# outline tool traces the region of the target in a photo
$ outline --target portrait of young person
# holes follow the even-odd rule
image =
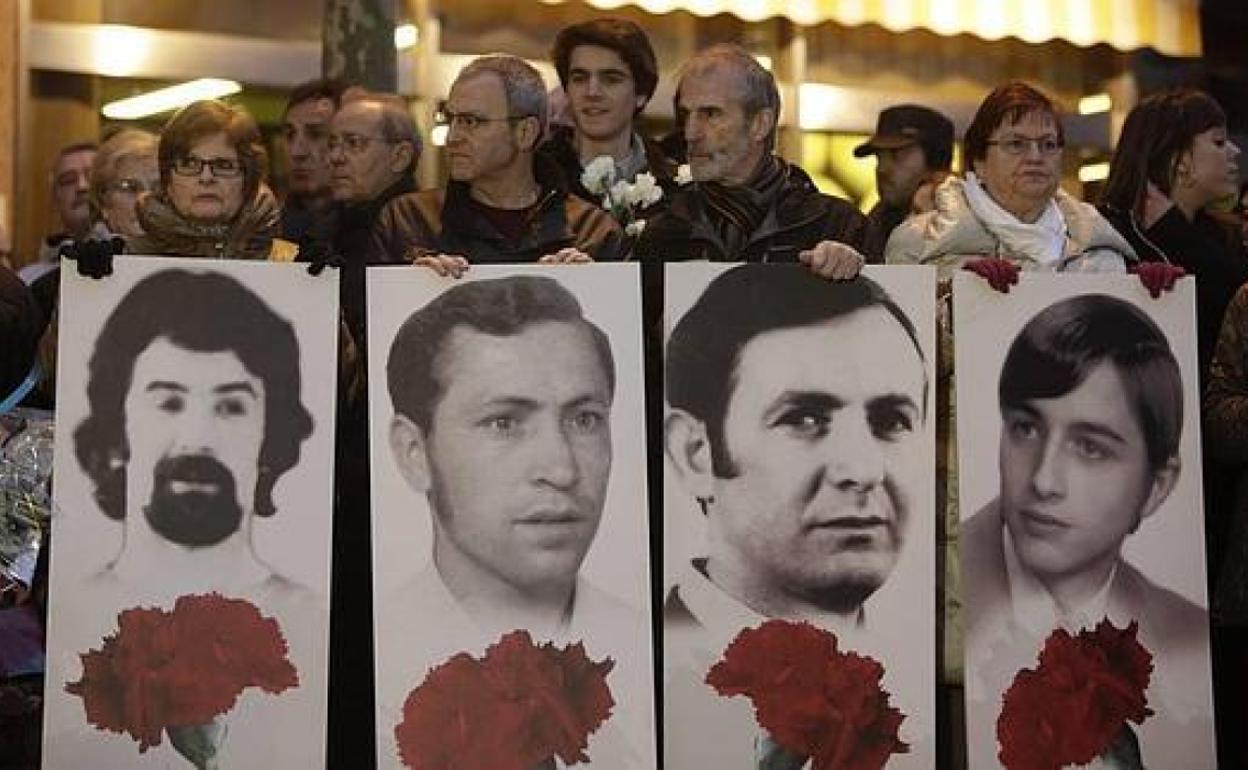
[[[405,704],[433,668],[461,653],[479,657],[505,634],[523,628],[537,644],[582,645],[590,661],[614,661],[605,679],[615,705],[605,723],[588,737],[588,768],[652,768],[656,766],[641,326],[640,277],[635,264],[564,266],[475,265],[460,279],[403,266],[368,269],[369,390],[372,494],[377,767],[402,767],[395,729],[406,717]]]
[[[1003,694],[1022,668],[1034,668],[1047,638],[1058,629],[1074,635],[1107,620],[1119,629],[1136,626],[1135,637],[1152,658],[1145,698],[1152,714],[1131,728],[1144,767],[1215,768],[1201,487],[1194,286],[1186,281],[1154,300],[1133,276],[1057,276],[1025,274],[1008,296],[960,275],[954,281],[954,334],[959,378],[957,414],[961,476],[961,567],[965,631],[969,768],[999,768],[997,723]]]
[[[779,757],[746,698],[722,696],[706,684],[707,673],[738,634],[773,619],[805,623],[836,636],[838,649],[872,658],[883,667],[882,687],[903,715],[898,736],[910,749],[889,758],[888,768],[935,767],[935,502],[933,402],[935,271],[927,268],[867,266],[855,280],[824,281],[799,264],[692,264],[666,265],[663,587],[664,766],[671,769],[800,767],[808,757]]]
[[[214,261],[144,256],[115,258],[112,274],[98,280],[62,270],[54,500],[43,768],[123,767],[160,768],[187,765],[188,751],[230,767],[312,767],[324,764],[325,743],[307,736],[324,734],[326,717],[334,404],[337,358],[337,283],[335,275],[309,276],[303,267],[256,261]],[[269,681],[269,692],[248,688],[232,701],[213,688],[229,666],[267,666],[256,655],[266,649],[283,675]],[[199,645],[211,645],[221,665],[206,670],[189,663]],[[180,727],[208,730],[192,750]],[[196,672],[180,686],[166,679],[178,670]],[[179,643],[188,628],[200,628],[193,643]],[[200,714],[194,726],[181,721],[189,713]]]

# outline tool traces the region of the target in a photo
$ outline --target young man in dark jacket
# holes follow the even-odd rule
[[[601,204],[601,196],[588,190],[581,179],[586,166],[597,157],[608,156],[614,161],[617,179],[632,182],[640,172],[648,172],[665,186],[675,176],[676,166],[655,143],[637,133],[634,123],[653,95],[658,81],[657,61],[649,39],[641,28],[631,21],[615,18],[598,18],[563,28],[556,37],[551,56],[568,101],[568,109],[573,125],[556,127],[539,151],[555,161],[566,180],[570,192],[596,205]]]

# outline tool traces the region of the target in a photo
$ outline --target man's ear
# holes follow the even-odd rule
[[[391,420],[389,434],[390,447],[397,466],[411,488],[420,493],[428,492],[431,483],[426,438],[423,430],[404,415],[396,414]]]
[[[1166,500],[1176,485],[1181,473],[1181,462],[1177,454],[1168,459],[1163,466],[1154,472],[1152,484],[1141,510],[1140,516],[1136,526],[1146,518],[1154,513]]]
[[[713,470],[710,443],[704,423],[683,409],[673,409],[664,421],[664,447],[666,455],[678,473],[683,484],[696,499],[707,499],[713,497]]]
[[[540,120],[535,116],[528,116],[517,121],[514,130],[517,143],[522,148],[527,148],[527,151],[535,151],[541,139],[541,128]]]
[[[412,161],[415,154],[415,149],[412,143],[408,141],[400,141],[393,145],[391,155],[389,167],[392,172],[397,173],[402,173]]]
[[[765,108],[760,110],[750,119],[748,131],[751,139],[754,143],[759,143],[763,142],[776,126],[776,113],[774,109],[770,108]]]

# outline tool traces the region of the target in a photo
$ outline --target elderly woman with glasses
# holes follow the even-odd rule
[[[267,259],[287,262],[293,258],[297,247],[275,237],[280,227],[280,208],[274,195],[263,183],[267,158],[255,120],[243,109],[209,99],[188,105],[172,117],[162,132],[158,148],[159,189],[139,202],[138,220],[145,233],[127,241],[129,253],[235,259]]]
[[[935,192],[935,210],[909,220],[895,231],[886,248],[886,262],[931,264],[939,267],[942,279],[949,277],[951,269],[966,266],[1003,285],[997,276],[1009,279],[1017,270],[1123,272],[1127,263],[1135,260],[1134,250],[1093,207],[1077,200],[1059,188],[1064,133],[1055,105],[1046,95],[1018,80],[996,87],[981,104],[964,136],[965,176],[948,178]]]
[[[1077,200],[1059,188],[1065,134],[1055,105],[1046,95],[1026,84],[1015,80],[993,90],[982,102],[964,136],[964,175],[949,177],[934,190],[934,209],[911,217],[894,231],[884,251],[887,263],[936,265],[942,299],[938,307],[940,328],[937,477],[945,479],[941,544],[946,553],[942,590],[944,605],[944,659],[941,666],[942,696],[960,705],[963,680],[962,590],[957,552],[959,521],[952,354],[948,286],[954,270],[967,268],[981,275],[1002,292],[1017,280],[1018,270],[1050,272],[1124,272],[1136,256],[1128,242],[1090,205]],[[967,724],[978,743],[983,738],[974,724]],[[974,622],[973,604],[968,612]]]
[[[156,135],[144,130],[128,128],[118,131],[101,144],[93,163],[89,196],[89,203],[95,236],[119,235],[125,237],[135,237],[143,232],[137,217],[137,202],[143,195],[156,189],[160,177],[156,160],[158,140]]]

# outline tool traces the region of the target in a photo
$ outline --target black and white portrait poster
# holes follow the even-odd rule
[[[489,767],[491,757],[527,757],[531,766],[582,761],[595,768],[654,768],[655,754],[640,285],[637,265],[475,266],[460,280],[405,266],[368,269],[369,367],[378,766],[394,768],[424,763]]]
[[[338,345],[337,278],[332,271],[313,278],[302,265],[137,257],[115,259],[113,274],[98,281],[62,270],[50,607],[43,764],[48,769],[216,767],[310,768],[324,765],[324,747],[335,396]]]
[[[675,770],[819,766],[833,756],[886,755],[889,769],[934,767],[935,642],[934,481],[935,272],[926,268],[869,267],[854,281],[824,281],[800,264],[668,264],[665,301],[664,538],[665,767]]]
[[[1123,767],[1215,768],[1205,575],[1193,280],[1185,280],[1153,300],[1135,276],[1025,275],[1004,295],[969,273],[954,279],[954,335],[961,526],[959,534],[966,663],[968,750],[972,770],[986,770],[1053,746],[1105,747],[1095,756],[1055,757],[1062,766],[1115,757]]]

